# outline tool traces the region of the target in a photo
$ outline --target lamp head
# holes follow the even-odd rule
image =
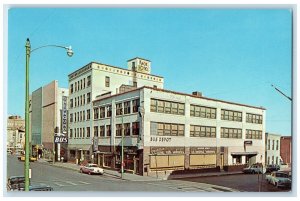
[[[71,57],[72,57],[74,53],[71,46],[67,47],[66,46],[67,54],[70,58]]]

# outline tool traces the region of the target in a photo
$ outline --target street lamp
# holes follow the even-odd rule
[[[29,191],[29,147],[30,149],[29,144],[29,65],[30,55],[33,51],[46,47],[57,47],[62,48],[67,50],[67,54],[69,57],[73,56],[73,52],[71,46],[67,47],[55,45],[47,45],[36,48],[31,50],[31,47],[29,38],[27,38],[25,48],[26,46],[26,64],[25,91],[25,162],[24,164],[25,168],[24,172],[25,180],[25,191]]]

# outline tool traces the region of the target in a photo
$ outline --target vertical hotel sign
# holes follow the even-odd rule
[[[67,134],[67,121],[68,123],[67,118],[68,117],[67,110],[67,96],[62,96],[62,114],[61,127],[61,131],[63,134]]]

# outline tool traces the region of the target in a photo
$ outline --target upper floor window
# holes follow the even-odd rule
[[[70,87],[70,92],[72,95],[73,91],[73,84],[71,84]]]
[[[126,101],[125,103],[124,101],[124,114],[130,114],[130,101]]]
[[[236,138],[241,139],[242,137],[242,129],[233,128],[229,128],[221,127],[221,138]]]
[[[105,126],[100,126],[100,136],[103,137],[105,136]]]
[[[163,123],[159,123],[151,122],[153,126],[153,124],[157,124],[157,129],[155,133],[155,131],[151,131],[151,135],[168,136],[184,136],[184,125],[182,124],[177,124]]]
[[[138,111],[140,104],[140,100],[138,99],[136,99],[132,101],[133,112],[132,110],[133,113],[139,112]]]
[[[247,123],[251,123],[262,124],[262,115],[254,114],[247,113],[246,116],[246,121]]]
[[[70,113],[70,122],[73,122],[73,115],[74,114]]]
[[[71,139],[73,136],[73,129],[70,129],[69,136]]]
[[[91,99],[90,94],[91,96],[90,92],[88,93],[87,94],[87,104],[90,103]]]
[[[125,123],[124,126],[124,136],[130,136],[130,123]]]
[[[268,143],[267,147],[268,145],[268,150],[270,150],[270,142],[271,144],[270,139],[268,139]]]
[[[87,79],[87,86],[88,88],[91,84],[91,76],[88,76]]]
[[[276,140],[276,150],[279,150],[279,140]]]
[[[203,126],[191,125],[190,128],[190,137],[208,137],[215,138],[216,136],[216,127]]]
[[[110,117],[111,117],[112,113],[112,108],[110,104],[108,107],[107,105],[107,115],[105,116]]]
[[[246,139],[262,139],[262,131],[258,130],[254,130],[246,129]]]
[[[118,103],[117,105],[116,103],[116,115],[122,115],[123,113],[123,104],[122,103]]]
[[[106,136],[111,136],[111,125],[106,125]]]
[[[275,144],[275,140],[273,140],[272,143],[272,150],[274,150]]]
[[[99,117],[99,108],[94,108],[94,119],[98,119]]]
[[[100,118],[105,118],[105,107],[100,107]]]
[[[80,87],[81,91],[83,87],[82,84],[82,80],[80,80]]]
[[[151,99],[151,112],[155,112],[164,113],[173,114],[184,115],[184,105],[183,103],[179,103],[167,101],[159,100],[155,99]]]
[[[90,127],[86,127],[87,132],[87,136],[89,139],[90,135]]]
[[[77,91],[77,82],[75,82],[75,91]]]
[[[116,124],[116,136],[122,136],[122,124]]]
[[[132,125],[132,135],[139,135],[139,122],[133,122]]]
[[[85,105],[85,94],[83,94],[83,105]]]
[[[216,119],[216,108],[205,107],[203,106],[191,105],[190,108],[190,116],[206,118]]]
[[[110,87],[110,77],[106,76],[105,79],[105,87]]]
[[[242,112],[234,111],[226,110],[222,109],[221,112],[221,119],[224,120],[235,121],[242,122]]]
[[[98,137],[98,126],[94,126],[94,136],[97,137]]]
[[[87,120],[90,120],[90,109],[88,109],[87,112]]]
[[[73,99],[70,99],[70,108],[73,108]]]

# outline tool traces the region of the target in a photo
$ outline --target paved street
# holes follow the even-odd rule
[[[158,192],[229,192],[233,189],[213,185],[186,181],[172,180],[134,181],[122,180],[119,178],[108,174],[100,175],[92,175],[82,174],[76,171],[52,166],[46,163],[35,162],[31,163],[32,175],[31,184],[46,184],[52,186],[55,191],[119,191]],[[23,175],[23,168],[24,162],[18,161],[16,157],[9,155],[7,161],[8,165],[7,172],[8,176],[17,175]]]
[[[216,176],[192,178],[187,178],[177,179],[177,180],[198,182],[211,184],[225,186],[236,189],[239,191],[244,192],[260,192],[272,192],[287,192],[291,189],[287,189],[277,188],[274,186],[267,183],[265,179],[265,174],[262,180],[262,178],[260,174],[260,179],[261,183],[259,188],[259,184],[258,175],[248,174],[239,174],[237,175]]]

